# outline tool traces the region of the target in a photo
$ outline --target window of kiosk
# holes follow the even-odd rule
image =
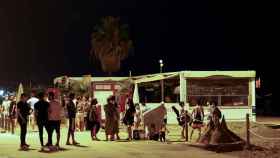
[[[248,79],[235,79],[229,78],[231,79],[188,79],[187,82],[187,94],[188,98],[187,99],[190,105],[190,106],[194,106],[200,101],[202,104],[202,106],[206,106],[210,104],[207,103],[214,101],[218,106],[248,106],[249,87],[249,83]]]
[[[167,103],[178,103],[180,100],[180,90],[179,85],[180,85],[179,81],[179,77],[175,77],[170,79],[165,79],[164,82],[164,102]]]
[[[151,103],[157,103],[161,102],[161,92],[160,81],[155,81],[153,82],[141,83],[138,85],[138,89],[140,102]]]

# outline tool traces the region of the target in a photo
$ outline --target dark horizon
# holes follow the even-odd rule
[[[123,62],[120,72],[114,74],[118,76],[128,76],[130,69],[133,75],[155,73],[159,72],[158,60],[163,59],[165,64],[164,71],[199,70],[257,70],[257,76],[262,78],[264,89],[272,92],[271,75],[268,64],[261,64],[270,58],[271,54],[267,53],[269,21],[264,15],[265,5],[260,3],[238,2],[218,2],[206,1],[178,3],[165,0],[157,2],[148,2],[132,0],[126,0],[118,2],[111,0],[100,0],[82,1],[67,0],[61,1],[47,0],[43,1],[29,0],[0,2],[0,17],[4,23],[0,25],[0,50],[1,54],[0,63],[0,73],[1,71],[0,85],[15,85],[21,81],[27,83],[31,81],[38,84],[51,84],[54,77],[65,75],[76,76],[90,73],[94,76],[102,76],[107,75],[101,71],[98,63],[92,63],[89,58],[90,42],[90,35],[95,25],[105,16],[120,16],[121,22],[129,25],[131,37],[134,43],[135,51]]]

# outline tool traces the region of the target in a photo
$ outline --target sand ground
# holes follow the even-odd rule
[[[90,135],[88,131],[84,132],[77,132],[76,137],[81,144],[81,146],[69,146],[65,145],[67,128],[62,128],[61,146],[63,150],[58,152],[48,153],[39,152],[40,148],[38,136],[38,132],[28,132],[27,141],[31,146],[30,151],[19,151],[19,137],[18,130],[14,136],[8,133],[0,133],[0,158],[45,158],[49,157],[58,158],[109,158],[113,157],[128,158],[140,158],[144,157],[155,158],[184,158],[237,158],[263,158],[261,157],[270,158],[280,158],[280,141],[264,141],[252,136],[252,143],[262,147],[262,150],[258,150],[248,151],[248,150],[223,153],[217,153],[193,147],[188,146],[184,141],[180,139],[180,128],[176,125],[168,125],[170,132],[167,137],[168,141],[164,143],[153,141],[134,141],[128,142],[124,140],[109,142],[104,141],[104,132],[102,129],[98,136],[102,141],[97,142],[90,139]],[[229,128],[242,137],[245,138],[245,123],[228,123]],[[272,132],[280,133],[280,130],[272,130],[265,128],[260,128],[259,132],[266,132],[269,137],[277,136]],[[127,135],[123,126],[120,131],[121,138],[125,139]],[[197,136],[195,132],[194,139]],[[267,133],[266,130],[270,130]],[[45,141],[46,139],[46,133],[45,135]]]

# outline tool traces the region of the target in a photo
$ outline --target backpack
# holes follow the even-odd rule
[[[94,109],[90,109],[88,118],[90,122],[94,122],[96,119],[96,115]]]
[[[194,118],[195,120],[199,121],[203,121],[202,111],[200,109],[196,109],[195,111]]]

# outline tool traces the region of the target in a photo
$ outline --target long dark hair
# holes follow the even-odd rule
[[[91,102],[91,105],[96,105],[98,102],[96,98],[93,98]]]

